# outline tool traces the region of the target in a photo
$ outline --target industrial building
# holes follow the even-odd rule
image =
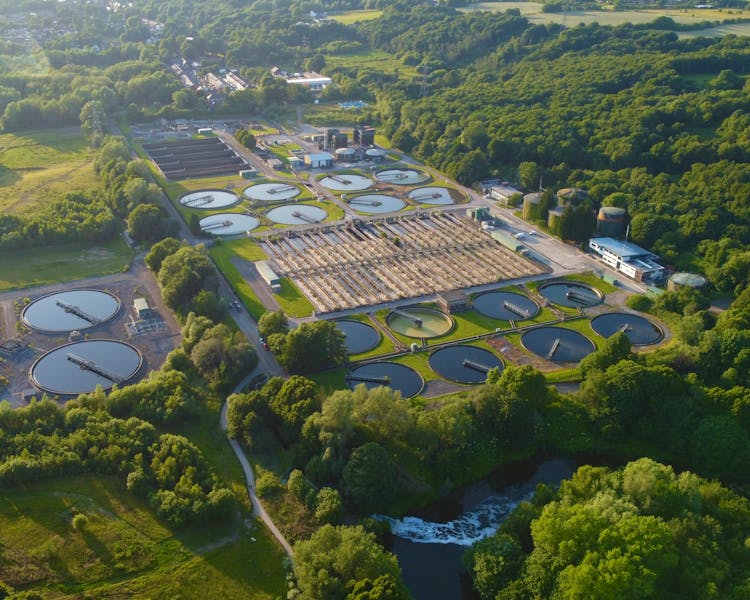
[[[332,79],[315,72],[293,73],[289,73],[277,67],[271,68],[271,74],[275,77],[283,78],[289,84],[303,85],[315,91],[321,90],[332,84]]]
[[[520,191],[507,183],[505,184],[495,185],[490,188],[490,196],[504,205],[506,205],[509,199],[513,196],[522,194]]]
[[[254,263],[258,273],[265,283],[271,287],[272,291],[279,293],[281,290],[281,285],[280,278],[270,266],[268,261],[262,260]]]
[[[305,165],[311,168],[330,168],[333,166],[334,156],[327,152],[322,152],[316,153],[305,154],[304,159]]]
[[[636,281],[651,282],[661,282],[666,276],[666,271],[664,267],[656,262],[658,256],[630,242],[617,240],[609,237],[591,238],[588,247],[601,257],[603,262]]]

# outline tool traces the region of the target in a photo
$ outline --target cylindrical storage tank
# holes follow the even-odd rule
[[[598,213],[597,220],[597,232],[603,236],[610,237],[617,237],[623,235],[625,231],[626,217],[626,209],[612,206],[601,207]]]
[[[537,192],[526,194],[523,198],[523,204],[522,215],[524,220],[533,221],[540,219],[540,206],[541,194]]]
[[[688,287],[696,289],[700,289],[706,286],[707,282],[706,278],[698,274],[683,272],[674,273],[668,280],[667,289],[670,291],[675,291],[682,287]]]
[[[560,221],[564,210],[565,209],[561,207],[557,207],[549,210],[548,215],[547,222],[548,228],[554,235],[559,235],[560,229]]]
[[[351,148],[346,147],[342,148],[335,149],[335,155],[337,159],[342,160],[351,160],[356,156],[356,151]]]

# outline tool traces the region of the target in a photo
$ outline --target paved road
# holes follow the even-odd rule
[[[293,558],[293,549],[266,511],[256,494],[255,489],[255,483],[253,470],[245,454],[240,445],[236,440],[232,439],[227,436],[231,447],[242,467],[245,477],[247,490],[250,498],[254,513],[265,525],[276,539],[290,558]],[[228,427],[227,422],[227,416],[228,404],[226,399],[221,409],[220,423],[221,429],[226,432]],[[257,369],[236,386],[234,392],[236,393],[241,391],[257,373]]]

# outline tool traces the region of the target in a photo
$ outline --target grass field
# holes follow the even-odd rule
[[[568,11],[564,13],[543,13],[543,3],[511,1],[513,2],[481,2],[459,9],[464,12],[477,11],[505,11],[509,9],[517,9],[532,22],[545,23],[563,23],[570,27],[597,22],[602,25],[613,25],[649,23],[659,17],[668,17],[679,23],[690,24],[719,21],[742,18],[750,18],[750,11],[738,9],[699,9],[691,8],[627,10],[620,11],[604,10]],[[747,35],[750,30],[750,23],[727,26],[733,28],[738,26],[746,32],[738,35]],[[700,35],[696,32],[681,32],[680,36]],[[713,28],[702,31],[710,32]],[[741,25],[747,25],[746,29]]]
[[[396,73],[403,79],[411,79],[418,76],[415,66],[404,65],[396,56],[381,50],[372,49],[368,49],[363,51],[347,54],[326,56],[326,61],[329,68],[343,67],[363,69],[371,69],[374,71],[386,73]]]
[[[111,241],[100,245],[82,244],[75,244],[15,250],[8,254],[7,258],[0,261],[0,290],[16,289],[45,284],[65,282],[123,271],[130,263],[135,253],[118,237]]]
[[[349,25],[357,22],[376,19],[382,16],[383,10],[356,10],[339,14],[331,15],[332,19],[338,22]]]
[[[287,316],[294,317],[306,317],[312,314],[314,309],[312,305],[292,281],[287,278],[281,278],[281,291],[274,296],[283,311]]]
[[[257,321],[265,311],[265,307],[250,286],[237,269],[232,263],[231,260],[235,255],[230,242],[224,242],[213,246],[209,249],[209,253],[216,265],[222,272],[237,296],[253,318]]]
[[[97,185],[92,165],[92,153],[81,130],[77,128],[63,128],[0,135],[0,213],[18,213],[32,211],[41,203],[65,192],[85,190]]]
[[[16,587],[38,591],[48,598],[85,597],[216,598],[273,598],[284,593],[285,584],[281,552],[262,527],[252,521],[248,530],[238,522],[203,530],[197,538],[188,531],[177,535],[156,519],[144,501],[126,492],[122,483],[111,477],[95,476],[75,476],[41,482],[0,493],[0,526],[4,534],[0,551],[0,579]],[[86,525],[78,531],[71,524],[76,513],[86,516]]]

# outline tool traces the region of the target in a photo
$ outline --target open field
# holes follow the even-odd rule
[[[336,55],[326,56],[326,60],[328,67],[343,67],[363,69],[371,68],[374,71],[385,73],[396,73],[403,79],[410,79],[418,76],[415,66],[404,65],[396,56],[381,50],[371,49],[367,49],[359,52],[341,55]]]
[[[505,11],[509,9],[517,9],[532,22],[545,23],[564,23],[571,27],[582,23],[586,24],[597,22],[602,25],[620,25],[626,23],[648,23],[660,17],[668,17],[679,23],[690,24],[746,18],[750,18],[750,11],[738,9],[653,9],[617,11],[605,10],[568,11],[564,13],[542,13],[542,4],[535,2],[481,2],[459,9],[465,12],[474,11]],[[748,35],[750,31],[750,23],[721,26],[717,28],[739,28],[743,33],[736,31],[726,31],[740,35]],[[690,32],[681,32],[680,36],[711,35],[713,28]]]
[[[331,18],[336,21],[347,25],[362,21],[376,19],[382,16],[383,10],[356,10],[339,14],[331,15]]]
[[[0,212],[15,213],[33,211],[38,204],[64,192],[78,191],[92,188],[96,183],[92,165],[92,154],[80,128],[63,128],[0,135]]]
[[[65,282],[119,272],[128,267],[135,253],[118,237],[111,241],[100,245],[82,244],[74,244],[14,250],[6,259],[0,261],[0,291],[54,283]]]
[[[45,481],[0,493],[0,526],[3,532],[0,566],[0,579],[16,587],[43,592],[49,598],[85,597],[216,598],[273,598],[283,594],[285,585],[280,551],[260,525],[250,521],[249,527],[237,522],[196,532],[184,531],[176,534],[156,519],[144,501],[126,492],[122,483],[111,477],[95,476],[76,476]],[[75,514],[85,514],[86,526],[77,530],[71,525]]]

